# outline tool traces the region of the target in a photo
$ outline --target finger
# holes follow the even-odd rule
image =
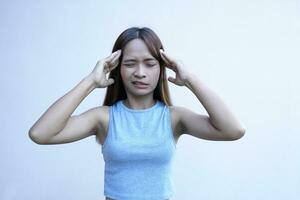
[[[110,62],[116,57],[121,55],[121,50],[120,49],[114,52],[104,60],[107,62]]]
[[[176,71],[175,66],[166,59],[164,55],[161,56],[163,60],[164,60],[167,65],[165,66],[167,67],[174,71]]]
[[[112,78],[110,78],[106,81],[108,81],[108,85],[110,85],[114,83],[114,79]]]
[[[104,70],[105,74],[110,72],[110,68],[109,64],[105,62],[103,65],[104,65],[103,72]]]
[[[172,65],[169,60],[166,59],[168,58],[164,57],[166,56],[162,54],[161,56],[163,60],[164,60],[166,64],[171,66]]]
[[[113,60],[110,62],[114,64],[115,62],[119,61],[119,59],[121,55],[121,53],[119,53],[115,56],[114,56]]]
[[[173,58],[172,58],[168,55],[162,50],[160,50],[162,57],[165,58],[170,65],[176,65],[176,63]]]
[[[121,54],[121,50],[117,50],[119,51],[116,51],[110,55],[108,59],[107,58],[107,62],[113,62],[113,60],[114,60],[120,56]]]
[[[170,61],[170,59],[168,60],[165,54],[161,53],[161,56],[163,60],[164,60],[167,65],[167,67],[173,70],[174,71],[176,71],[176,63]]]
[[[115,69],[118,65],[119,64],[119,60],[120,56],[116,56],[111,62],[108,62],[108,65],[110,69],[111,70]]]
[[[109,66],[109,71],[112,71],[113,70],[118,66],[119,62],[117,59],[116,61],[111,63]]]
[[[109,63],[105,63],[104,69],[105,73],[108,73],[112,71],[117,65],[113,65]]]
[[[107,68],[108,71],[110,71],[114,69],[118,64],[119,60],[118,60],[121,54],[121,50],[117,50],[119,51],[116,51],[110,55],[110,56],[105,59],[104,68]]]

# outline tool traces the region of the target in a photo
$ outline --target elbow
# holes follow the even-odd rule
[[[38,137],[39,136],[30,130],[28,133],[29,138],[35,143],[38,144],[43,145],[41,144],[46,144],[40,139],[42,138]]]
[[[232,140],[237,140],[242,138],[243,137],[244,137],[246,130],[243,128],[238,131],[236,131],[236,133],[232,136]]]

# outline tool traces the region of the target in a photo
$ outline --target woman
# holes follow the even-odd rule
[[[132,27],[122,32],[115,42],[111,55],[98,61],[92,72],[70,91],[54,103],[29,130],[29,137],[38,144],[60,144],[72,142],[94,135],[101,145],[105,163],[105,175],[104,194],[107,199],[168,199],[176,193],[171,178],[171,168],[177,141],[182,134],[188,134],[201,139],[220,141],[230,141],[239,139],[244,135],[245,130],[220,98],[180,62],[163,51],[163,46],[157,35],[149,28]],[[170,99],[167,80],[178,86],[185,86],[192,91],[207,111],[209,116],[196,113],[187,108],[179,106],[173,106]],[[83,100],[87,96],[96,88],[107,88],[103,105],[88,110],[79,115],[71,115]],[[170,77],[166,80],[166,67],[176,72],[176,78]],[[109,78],[105,77],[109,72]]]

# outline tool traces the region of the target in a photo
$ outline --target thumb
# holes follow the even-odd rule
[[[168,80],[173,83],[175,83],[175,78],[171,77],[168,77]]]
[[[109,78],[108,81],[108,85],[110,85],[114,83],[114,79],[113,78]]]

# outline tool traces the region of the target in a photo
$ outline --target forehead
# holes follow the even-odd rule
[[[139,39],[134,39],[126,44],[123,51],[123,59],[139,59],[143,60],[149,58],[155,59],[151,54],[146,44],[145,44],[143,40]]]

